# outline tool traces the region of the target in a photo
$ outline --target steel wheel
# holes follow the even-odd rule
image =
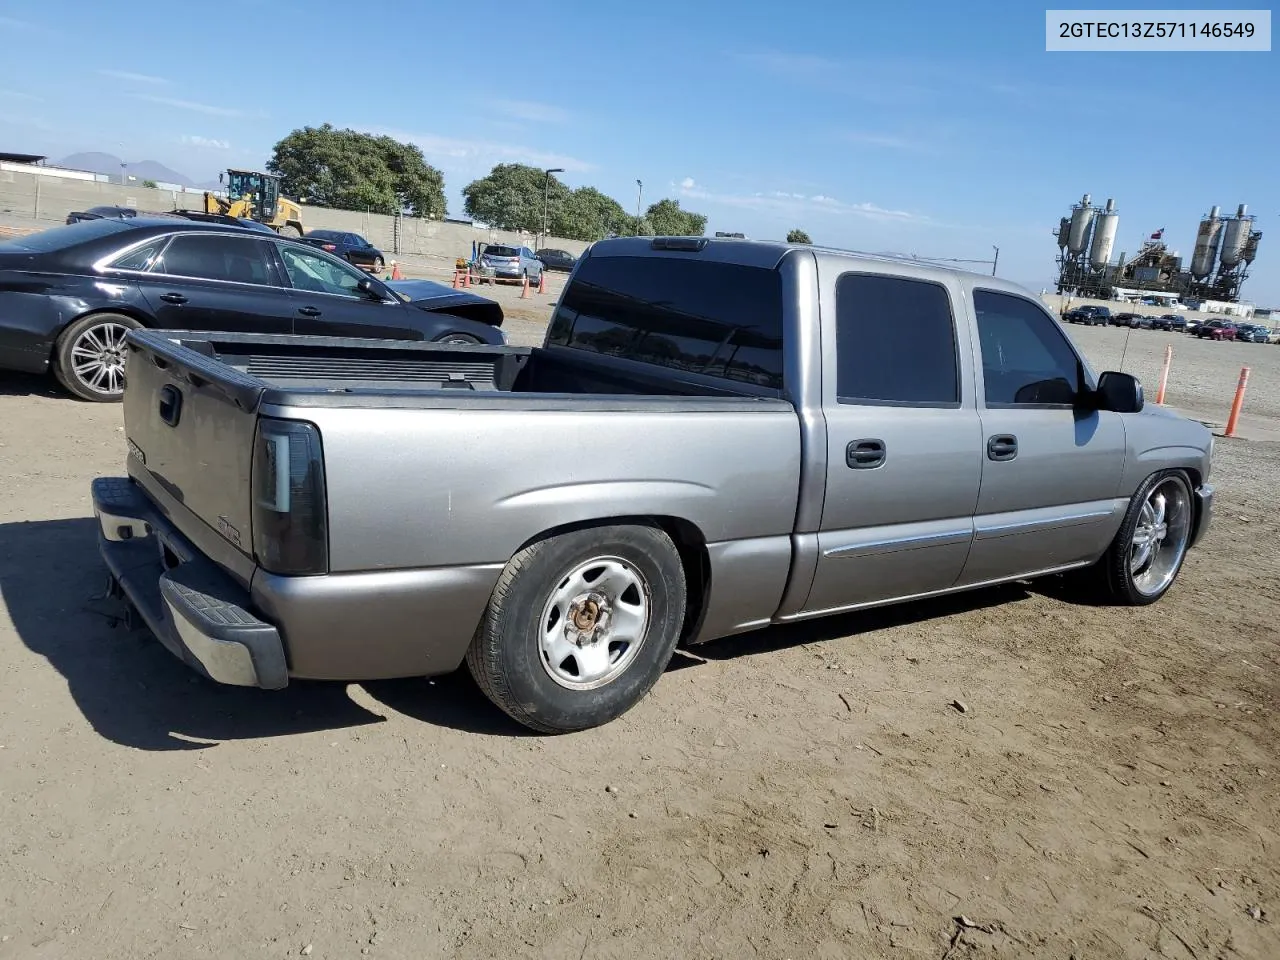
[[[646,579],[635,566],[618,557],[597,557],[577,565],[563,578],[544,605],[539,632],[541,658],[544,669],[557,684],[573,690],[591,690],[604,686],[626,671],[638,654],[648,632],[652,591]]]
[[[115,395],[123,392],[126,350],[124,341],[129,328],[112,320],[86,327],[73,341],[70,352],[71,364],[70,375],[90,390],[99,394]]]
[[[1192,508],[1185,484],[1173,478],[1167,478],[1153,487],[1144,499],[1130,540],[1128,563],[1134,588],[1146,597],[1160,594],[1169,586],[1179,571],[1186,550],[1191,528]]]

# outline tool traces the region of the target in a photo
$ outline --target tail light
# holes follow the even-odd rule
[[[270,573],[285,575],[324,574],[328,570],[327,504],[321,438],[316,427],[310,423],[263,418],[259,422],[252,465],[252,532],[255,555],[260,565]]]
[[[336,251],[336,244],[323,244],[321,249],[331,252]]]

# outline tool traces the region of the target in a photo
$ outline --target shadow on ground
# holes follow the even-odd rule
[[[62,675],[79,709],[102,737],[123,745],[150,751],[203,749],[225,740],[256,739],[382,723],[386,718],[351,699],[347,684],[295,681],[283,691],[263,691],[219,685],[198,676],[164,649],[145,627],[132,629],[114,624],[110,606],[94,599],[103,595],[107,576],[98,553],[95,524],[91,518],[0,524],[0,593],[20,640]],[[798,645],[863,634],[1027,598],[1027,589],[1015,585],[766,629],[715,641],[675,653],[670,670],[693,668],[705,661],[763,654]],[[368,682],[360,684],[370,697],[394,711],[425,723],[488,736],[530,735],[485,699],[464,668],[449,676]]]
[[[0,377],[0,396],[37,396],[54,398],[74,402],[74,398],[57,383],[53,376],[10,372],[4,372]]]

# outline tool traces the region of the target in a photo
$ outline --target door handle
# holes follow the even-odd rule
[[[174,292],[170,292],[161,295],[159,299],[167,303],[178,305],[188,302],[188,298],[184,295]]]
[[[302,315],[310,317],[320,316],[322,311],[318,308],[313,306],[304,306],[299,308],[297,312]]]
[[[886,450],[884,442],[878,439],[863,439],[850,442],[846,449],[846,465],[853,469],[869,469],[881,466],[886,460]]]
[[[988,458],[994,461],[1009,461],[1015,459],[1017,454],[1017,438],[1013,435],[994,435],[989,438],[987,445],[987,452]]]

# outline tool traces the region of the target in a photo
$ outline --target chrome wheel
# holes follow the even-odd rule
[[[99,394],[114,394],[123,392],[126,354],[125,337],[129,329],[122,324],[108,321],[90,326],[83,330],[73,343],[70,352],[72,375],[87,388]]]
[[[1171,476],[1153,487],[1144,500],[1130,541],[1129,570],[1135,589],[1145,596],[1153,596],[1165,590],[1176,576],[1185,554],[1191,527],[1191,504],[1185,485]]]
[[[651,587],[638,569],[626,561],[616,557],[600,557],[578,564],[560,582],[544,605],[539,630],[541,660],[546,671],[556,683],[573,690],[592,690],[608,684],[628,669],[643,645],[649,628],[651,600]]]

